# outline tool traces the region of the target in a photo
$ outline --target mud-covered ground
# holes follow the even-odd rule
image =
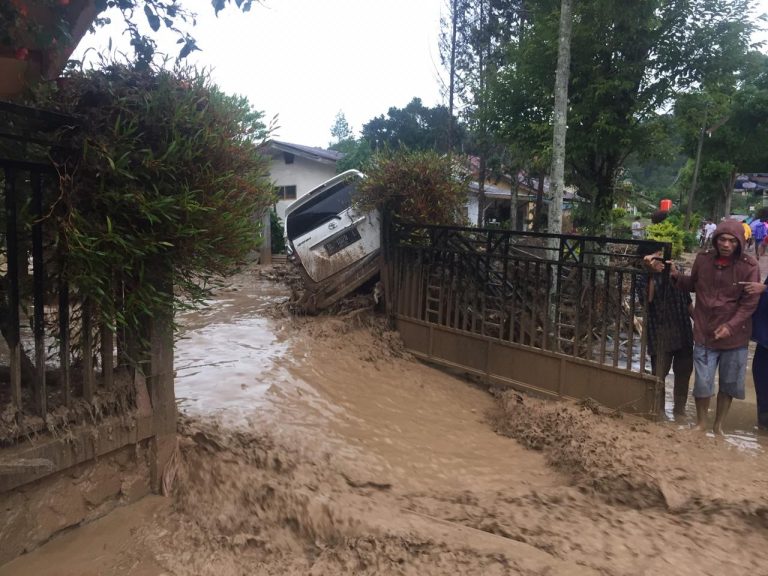
[[[150,498],[64,536],[0,570],[5,574],[229,575],[506,574],[601,574],[605,575],[700,574],[768,574],[768,469],[759,443],[743,450],[742,444],[693,433],[686,425],[652,422],[605,412],[593,405],[543,401],[512,392],[481,390],[467,381],[409,359],[396,336],[363,298],[326,316],[294,316],[279,281],[281,272],[254,271],[240,277],[205,312],[184,318],[188,330],[177,351],[177,392],[182,410],[177,458],[166,479],[173,496]]]

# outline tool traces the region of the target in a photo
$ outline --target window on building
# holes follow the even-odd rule
[[[297,187],[294,185],[288,185],[286,186],[280,186],[276,187],[276,193],[279,200],[295,200],[297,197]]]
[[[285,151],[283,155],[284,157],[284,163],[287,164],[293,164],[295,158],[294,154],[286,152]]]

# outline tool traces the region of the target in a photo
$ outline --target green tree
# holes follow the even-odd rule
[[[405,108],[401,109],[394,107],[389,108],[386,117],[382,115],[374,118],[364,125],[362,131],[362,137],[374,151],[393,150],[403,147],[412,150],[436,150],[442,152],[447,152],[449,119],[448,109],[443,106],[437,106],[433,108],[425,107],[420,98],[414,98]],[[457,136],[459,143],[462,139],[461,131],[457,129]]]
[[[591,229],[598,232],[608,219],[613,203],[616,176],[630,154],[653,155],[659,133],[653,120],[678,92],[716,78],[731,76],[746,51],[752,27],[749,18],[750,0],[639,0],[629,3],[622,0],[585,0],[574,4],[574,17],[569,95],[568,147],[566,156],[567,178],[592,205]],[[559,1],[545,0],[529,5],[530,24],[509,48],[506,65],[500,70],[493,97],[499,131],[510,141],[528,141],[534,149],[545,153],[550,143],[559,9]]]
[[[695,169],[684,172],[681,179],[688,187],[688,193],[695,193],[695,208],[717,217],[729,214],[732,195],[737,175],[742,172],[762,172],[768,164],[768,152],[764,146],[755,145],[756,142],[764,142],[768,136],[768,56],[755,52],[746,55],[741,69],[730,86],[722,84],[680,96],[676,101],[675,114],[683,139],[683,149],[693,158],[700,145],[700,173],[696,179]],[[695,178],[697,185],[694,191],[693,182]]]
[[[461,150],[478,155],[477,175],[479,208],[477,225],[482,227],[485,211],[485,183],[491,174],[491,165],[498,165],[504,151],[490,129],[492,114],[489,108],[489,94],[488,85],[497,72],[502,59],[504,47],[514,33],[521,20],[522,4],[521,0],[450,0],[450,17],[441,22],[442,27],[440,48],[442,63],[449,71],[449,111],[452,118],[458,108],[471,136],[467,144]]]
[[[332,140],[329,144],[331,147],[345,141],[353,138],[353,134],[348,122],[344,113],[340,110],[336,115],[333,126],[331,128],[331,134]]]

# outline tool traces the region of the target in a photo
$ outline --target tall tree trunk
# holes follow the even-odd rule
[[[561,0],[560,27],[558,45],[558,56],[554,96],[553,156],[552,160],[550,190],[550,198],[548,214],[548,232],[562,234],[562,206],[564,190],[564,173],[567,119],[568,89],[571,49],[572,17],[572,7],[571,0]]]
[[[729,179],[725,187],[724,194],[724,212],[723,216],[727,218],[731,215],[731,205],[733,193],[734,188],[737,174],[735,170],[733,170],[730,175]]]
[[[698,139],[697,150],[693,176],[691,186],[689,190],[687,206],[684,221],[684,230],[689,230],[693,211],[694,197],[698,182],[703,144],[706,127],[708,110],[705,110],[705,113]]]
[[[456,50],[458,10],[457,9],[459,0],[451,0],[451,23],[452,27],[451,32],[450,64],[449,79],[449,119],[447,143],[448,153],[450,154],[453,148],[454,126],[454,103],[455,85],[456,63]]]
[[[483,227],[485,223],[485,211],[486,207],[485,184],[487,170],[485,156],[480,156],[479,161],[478,188],[478,210],[477,227]]]

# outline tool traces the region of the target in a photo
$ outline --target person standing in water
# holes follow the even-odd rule
[[[713,248],[698,253],[689,275],[683,274],[672,264],[669,272],[676,289],[696,293],[693,317],[694,355],[694,370],[695,374],[693,394],[697,413],[697,429],[704,431],[711,398],[716,395],[715,376],[719,374],[714,429],[715,434],[722,434],[722,426],[734,398],[745,399],[744,379],[747,361],[747,348],[752,331],[751,318],[759,300],[759,295],[745,290],[746,283],[759,282],[758,262],[746,252],[743,225],[735,220],[723,220],[712,235]],[[654,267],[663,268],[663,262],[654,261]]]

